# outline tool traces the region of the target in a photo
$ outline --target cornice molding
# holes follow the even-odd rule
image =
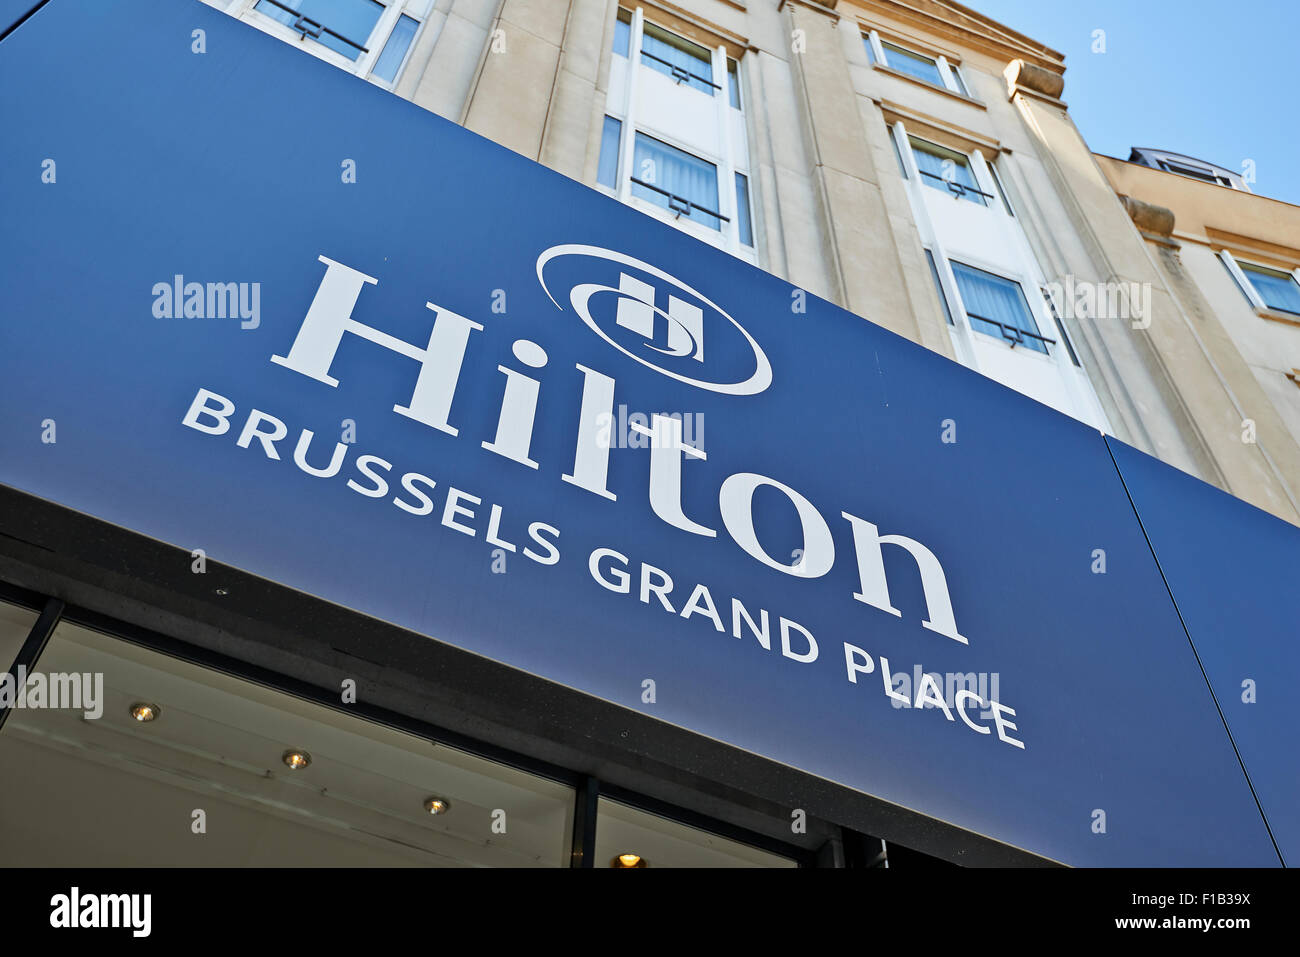
[[[979,52],[1001,61],[1022,60],[1061,75],[1065,70],[1064,55],[1055,50],[959,4],[947,0],[824,0],[824,5],[847,17],[856,17],[866,29],[878,25],[876,21],[888,21],[908,24],[918,29],[944,38],[964,49]]]

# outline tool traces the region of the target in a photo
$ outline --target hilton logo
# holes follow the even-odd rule
[[[584,278],[609,272],[614,285],[597,282],[578,282],[571,287],[567,302],[587,326],[611,346],[650,369],[698,388],[731,395],[761,394],[772,382],[772,370],[766,355],[750,334],[732,317],[697,290],[656,267],[620,253],[598,247],[577,244],[555,246],[542,253],[537,262],[537,277],[555,306],[565,308],[548,287],[547,271],[555,272],[560,264],[579,267]],[[611,329],[609,302],[615,302]],[[653,361],[642,354],[647,350],[656,354]],[[666,297],[666,309],[659,305],[660,296]],[[670,363],[663,360],[683,359],[687,362]],[[710,345],[706,363],[706,337]]]

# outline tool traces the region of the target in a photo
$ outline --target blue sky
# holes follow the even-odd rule
[[[1296,0],[1251,0],[1225,3],[1200,0],[963,0],[964,4],[1067,55],[1064,98],[1077,125],[1093,151],[1126,159],[1132,146],[1161,148],[1194,156],[1241,172],[1244,160],[1254,159],[1257,179],[1251,188],[1258,193],[1300,205],[1300,59],[1294,55],[1300,39],[1300,2]],[[1094,30],[1105,30],[1106,53],[1092,53]]]

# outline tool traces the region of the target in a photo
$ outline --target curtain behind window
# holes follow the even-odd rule
[[[714,93],[711,55],[709,51],[674,36],[649,23],[644,23],[642,50],[659,59],[641,58],[645,65],[667,75],[672,76],[671,67],[658,61],[663,60],[694,75],[682,82],[710,95]]]
[[[922,145],[913,140],[913,153],[919,171],[924,174],[921,178],[924,184],[941,190],[950,191],[946,181],[951,181],[973,190],[979,189],[967,160],[957,154],[947,156],[932,152]],[[959,194],[964,198],[982,205],[986,205],[984,197],[977,192],[967,192]],[[951,165],[944,167],[950,161]]]
[[[712,164],[638,132],[636,136],[632,176],[661,189],[688,200],[716,213],[719,203],[719,197],[716,167]],[[633,183],[632,194],[666,209],[670,208],[668,197],[658,192]],[[689,218],[713,229],[721,230],[721,222],[718,217],[690,207]]]
[[[1015,329],[1037,334],[1039,330],[1032,316],[1020,285],[1015,282],[953,261],[951,265],[972,329],[1005,339],[1006,337],[998,326],[988,320],[995,320]],[[1046,345],[1036,339],[1025,337],[1022,347],[1047,354]]]

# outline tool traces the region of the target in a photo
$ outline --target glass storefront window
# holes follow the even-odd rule
[[[0,671],[7,671],[12,665],[38,616],[36,611],[5,602],[0,602]]]
[[[0,845],[10,866],[567,866],[570,853],[574,791],[564,785],[63,621],[32,671],[84,686],[78,705],[13,710],[0,735],[0,766],[10,784],[0,792]],[[0,634],[27,634],[22,610],[0,605]]]
[[[643,867],[698,867],[721,868],[750,867],[796,867],[795,861],[601,797],[598,805],[594,859],[596,868]]]

